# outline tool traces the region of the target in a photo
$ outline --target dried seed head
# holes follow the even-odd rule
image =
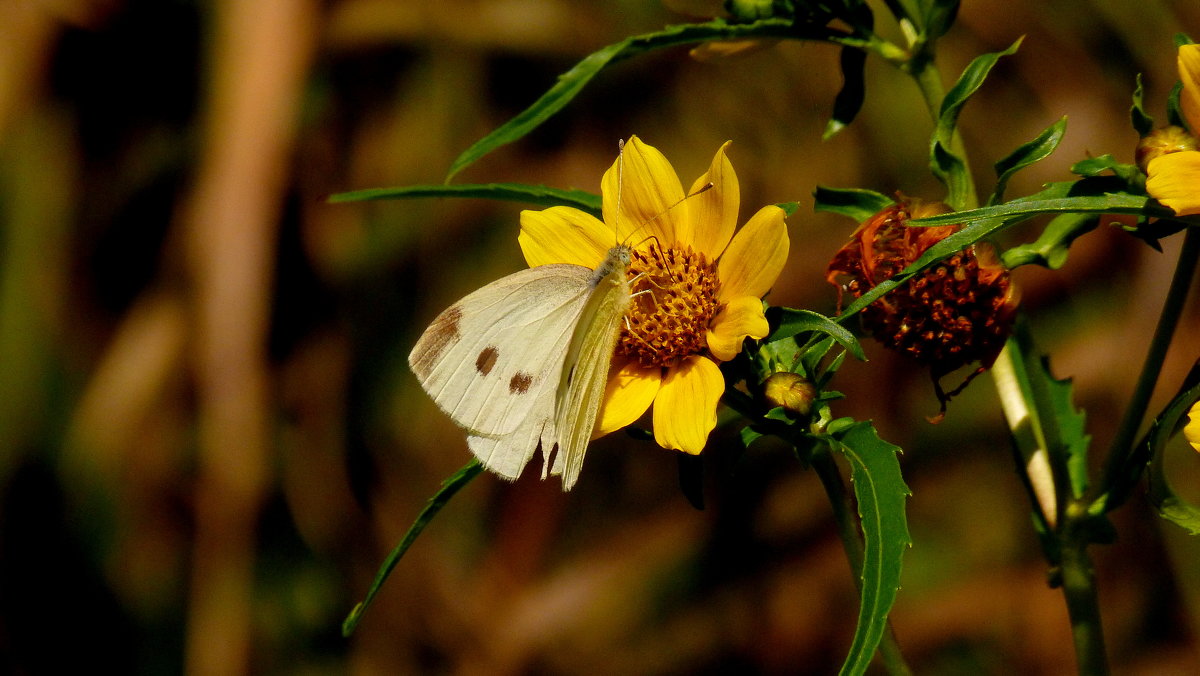
[[[937,384],[940,377],[976,361],[981,365],[967,380],[992,365],[1011,331],[1017,297],[1006,270],[988,245],[975,245],[950,257],[868,306],[861,314],[862,327],[887,347],[907,354],[930,367],[943,412],[947,401],[959,390],[945,394]],[[907,220],[948,212],[944,205],[905,200],[882,211],[860,225],[849,242],[835,255],[827,270],[827,280],[839,288],[839,305],[843,292],[857,298],[910,265],[930,247],[962,226],[906,227]]]

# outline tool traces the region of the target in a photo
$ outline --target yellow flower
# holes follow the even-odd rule
[[[717,364],[736,357],[746,337],[760,339],[769,334],[761,299],[775,282],[787,258],[789,243],[782,209],[772,205],[762,208],[735,234],[740,202],[737,177],[725,153],[728,142],[718,150],[707,172],[694,182],[689,195],[711,182],[713,187],[686,199],[680,179],[662,153],[632,136],[622,156],[605,174],[602,182],[603,222],[580,210],[564,207],[522,212],[519,242],[529,266],[568,262],[595,268],[616,242],[634,247],[628,272],[635,295],[616,350],[595,432],[598,437],[634,423],[653,403],[653,429],[658,445],[698,455],[716,424],[717,408],[725,383]]]
[[[1180,216],[1200,214],[1200,151],[1185,150],[1162,155],[1150,160],[1147,169],[1148,177],[1146,185],[1149,194]],[[1191,44],[1179,47],[1177,59],[1179,72],[1183,87],[1179,97],[1182,113],[1193,133],[1200,131],[1200,45]]]
[[[1187,440],[1197,452],[1200,452],[1200,402],[1194,403],[1189,412],[1189,421],[1184,428],[1184,435]]]

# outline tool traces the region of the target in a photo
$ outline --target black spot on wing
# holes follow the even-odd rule
[[[498,349],[494,346],[489,346],[480,352],[476,360],[476,369],[480,374],[485,376],[489,374],[496,363],[498,359]]]
[[[530,374],[523,372],[519,372],[514,374],[510,381],[509,386],[510,393],[515,394],[523,394],[528,391],[532,383],[533,378]]]

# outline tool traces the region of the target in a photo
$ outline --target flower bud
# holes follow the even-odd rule
[[[1179,126],[1168,126],[1156,130],[1145,136],[1138,143],[1135,153],[1135,159],[1138,166],[1143,172],[1147,172],[1150,161],[1161,156],[1177,152],[1198,150],[1197,138]]]
[[[772,407],[781,407],[791,412],[804,416],[810,413],[818,392],[813,384],[798,374],[790,372],[775,372],[769,376],[764,384],[764,397]]]
[[[1188,415],[1189,421],[1184,428],[1184,436],[1196,451],[1200,452],[1200,402],[1196,402],[1190,409]]]

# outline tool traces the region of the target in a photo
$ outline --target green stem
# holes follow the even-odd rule
[[[811,462],[829,498],[840,538],[850,566],[855,584],[861,597],[862,587],[861,573],[864,559],[864,544],[858,529],[854,504],[835,461],[826,448],[813,451]],[[909,676],[913,673],[903,657],[890,620],[889,619],[878,647],[879,654],[888,673],[898,676]]]
[[[936,126],[941,116],[941,109],[945,91],[940,71],[930,56],[918,53],[902,67],[915,81],[922,95],[931,118]],[[964,177],[964,204],[954,206],[960,209],[969,209],[978,207],[979,203],[968,155],[960,132],[955,127],[949,143],[949,149],[962,160]]]
[[[1104,676],[1109,672],[1097,597],[1094,572],[1091,560],[1087,552],[1088,540],[1079,533],[1079,537],[1067,535],[1061,551],[1062,588],[1070,618],[1079,676]]]
[[[1132,397],[1106,457],[1101,481],[1093,489],[1092,498],[1100,497],[1102,501],[1096,506],[1103,512],[1121,503],[1125,497],[1123,493],[1135,483],[1124,476],[1132,471],[1140,472],[1140,468],[1129,467],[1129,460],[1135,451],[1134,441],[1144,418],[1185,303],[1200,256],[1200,228],[1189,227],[1186,232],[1174,274],[1144,363]],[[1112,490],[1119,485],[1122,490]]]

